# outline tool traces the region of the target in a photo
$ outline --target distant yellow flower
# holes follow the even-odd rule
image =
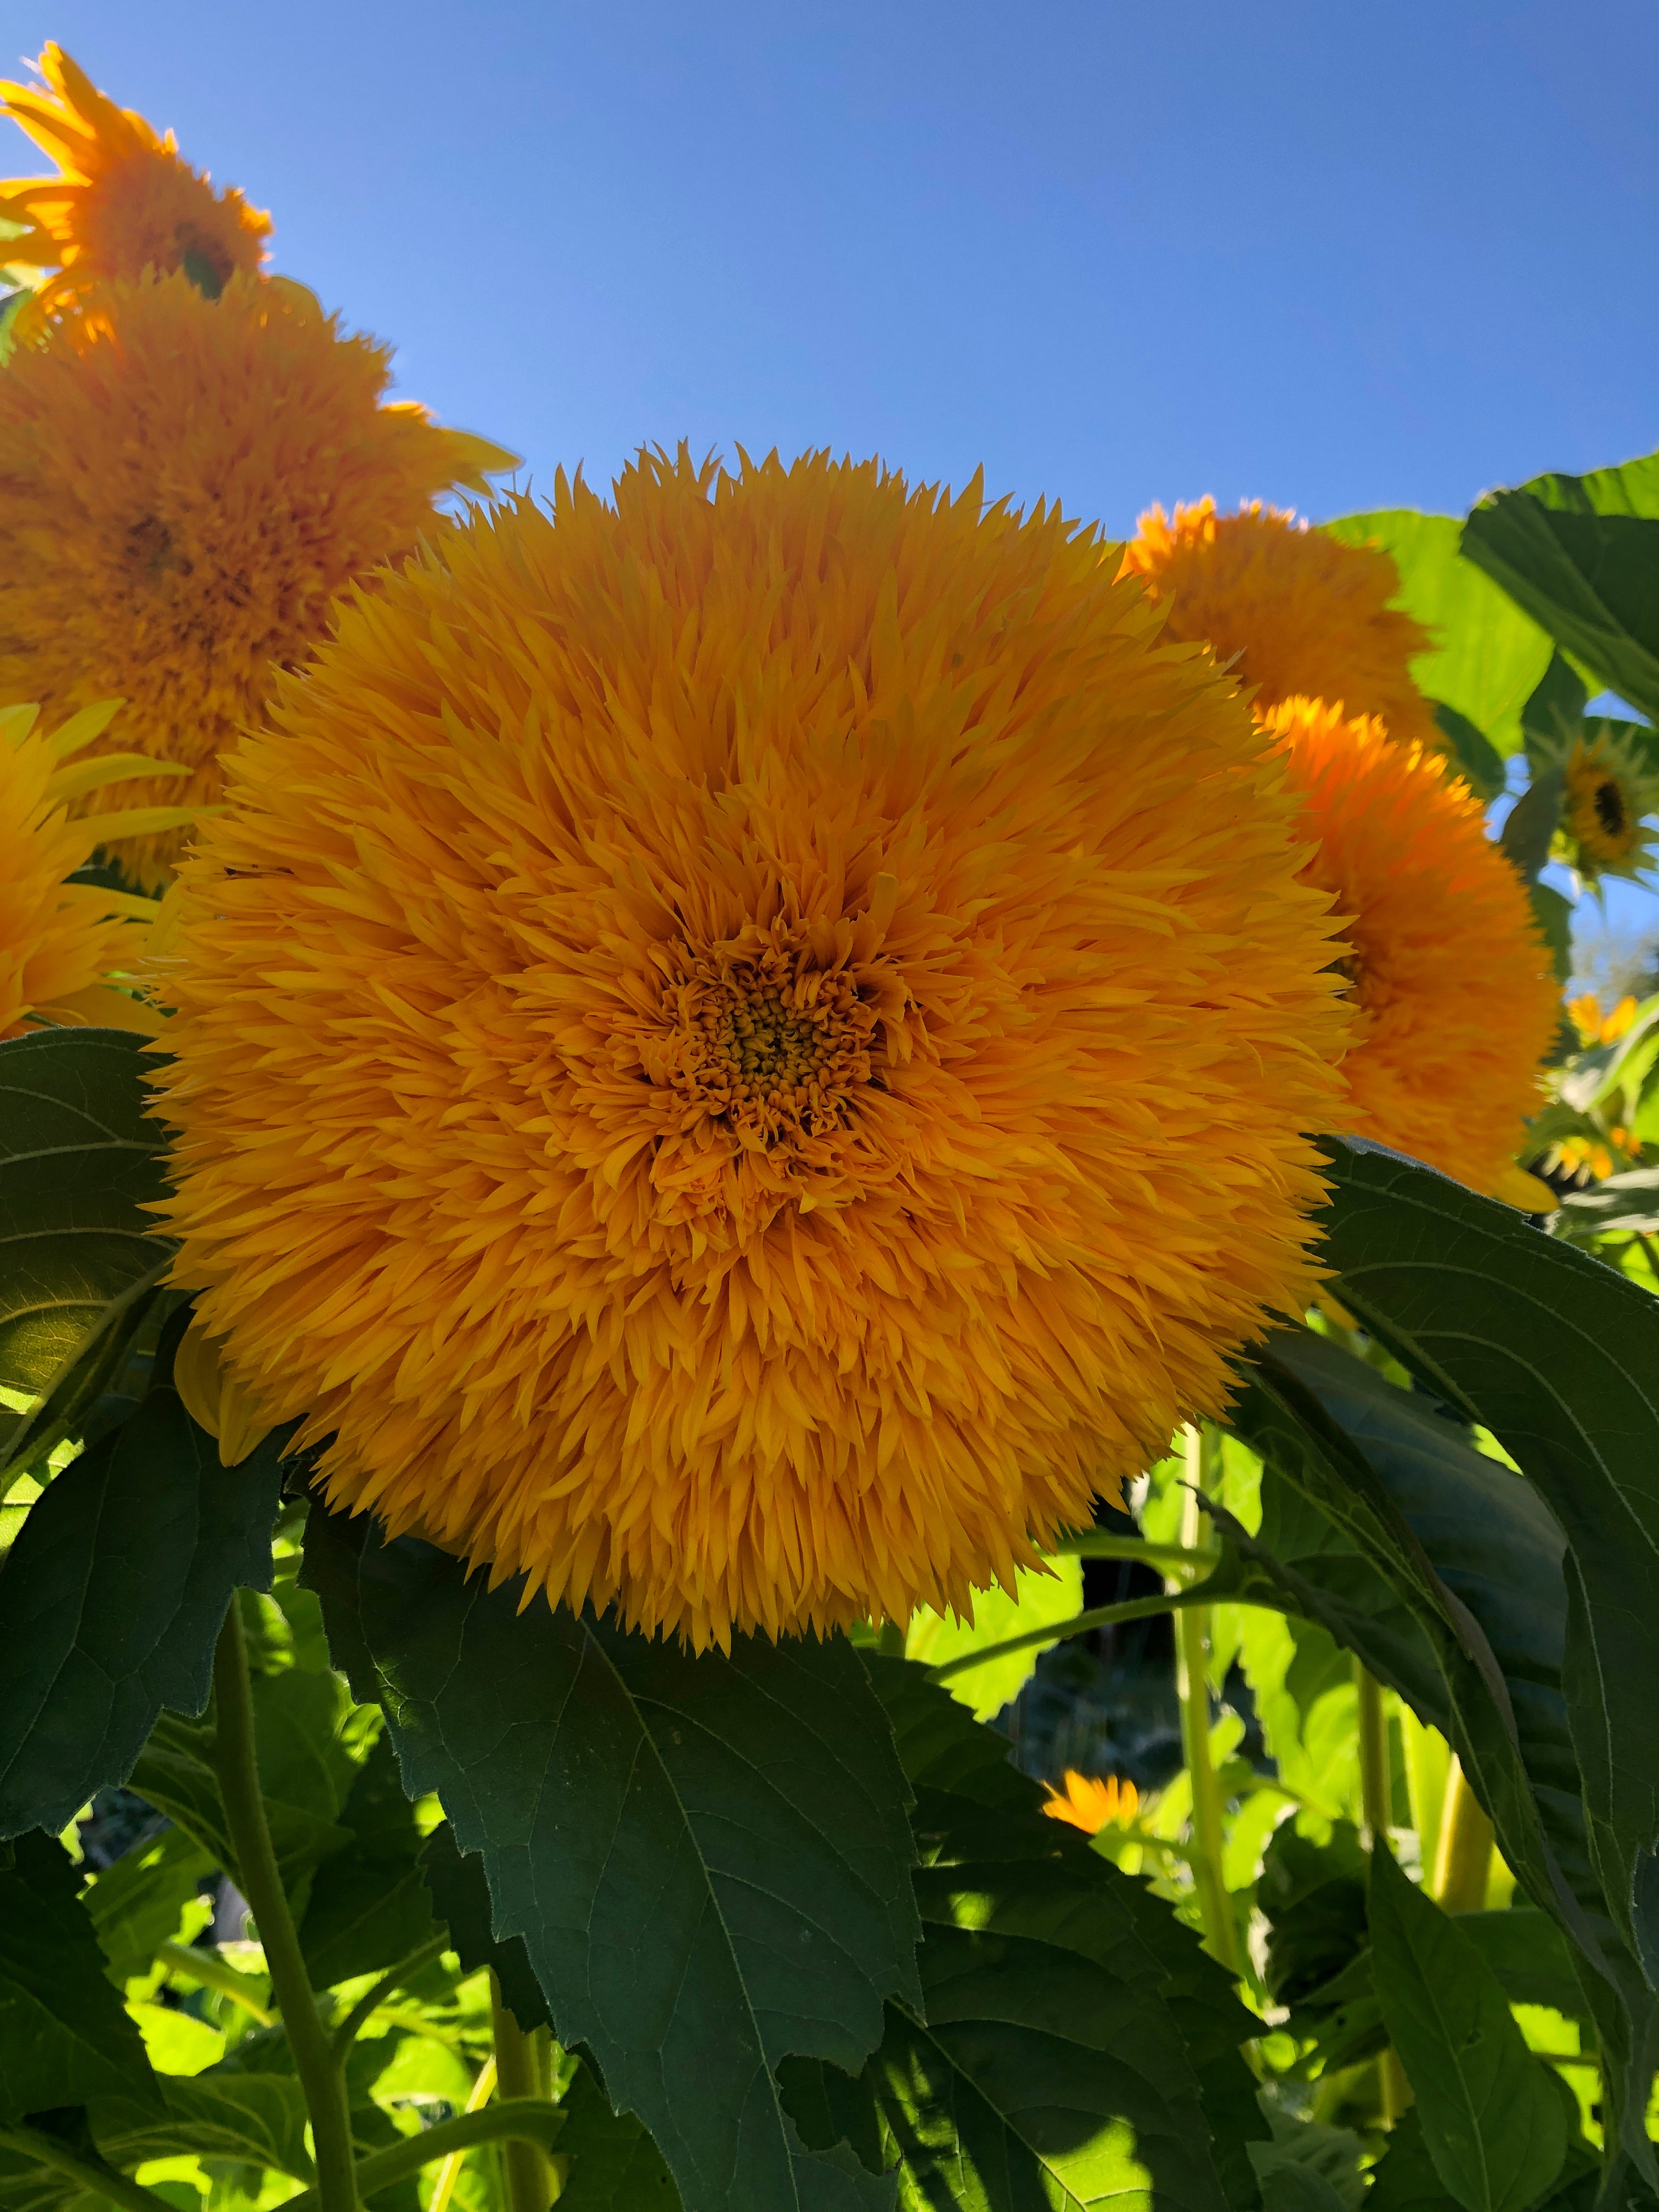
[[[1139,1795],[1133,1782],[1115,1777],[1091,1779],[1069,1769],[1065,1775],[1063,1790],[1047,1784],[1048,1796],[1042,1809],[1048,1817],[1073,1825],[1091,1836],[1108,1826],[1132,1826],[1139,1808]]]
[[[1604,1016],[1595,994],[1585,994],[1566,1001],[1566,1011],[1573,1022],[1583,1048],[1615,1042],[1629,1030],[1638,1009],[1638,1000],[1627,994]]]
[[[183,162],[171,131],[161,138],[143,116],[115,106],[58,45],[49,42],[35,64],[45,85],[0,82],[0,108],[58,164],[55,176],[0,180],[0,218],[26,226],[22,235],[0,240],[0,253],[11,266],[28,271],[58,270],[24,307],[21,335],[37,335],[54,317],[85,303],[99,283],[135,281],[147,271],[183,272],[215,297],[235,274],[258,271],[271,222],[233,188],[216,191],[204,174]]]
[[[1177,504],[1171,519],[1156,506],[1140,517],[1138,537],[1125,548],[1124,562],[1169,609],[1168,637],[1209,645],[1243,685],[1254,687],[1259,712],[1304,694],[1345,704],[1348,714],[1380,717],[1395,740],[1438,750],[1443,744],[1431,708],[1410,678],[1409,661],[1432,643],[1427,630],[1391,605],[1401,587],[1393,558],[1379,546],[1350,547],[1284,511],[1254,501],[1224,517],[1207,496],[1191,505]]]
[[[365,337],[345,338],[300,288],[234,277],[216,303],[178,275],[103,288],[95,307],[63,326],[46,345],[18,349],[0,375],[0,696],[34,698],[60,714],[112,694],[124,696],[123,742],[191,770],[183,802],[199,809],[219,798],[219,753],[261,709],[276,666],[295,665],[326,631],[334,595],[382,562],[402,557],[441,522],[434,501],[453,483],[483,486],[482,472],[512,458],[432,424],[418,406],[381,404],[390,374],[387,351]],[[105,841],[145,885],[163,881],[185,839],[182,830],[123,835],[106,826]],[[94,812],[107,802],[93,792],[80,805]]]
[[[1644,826],[1644,818],[1659,811],[1659,781],[1644,757],[1628,741],[1605,732],[1588,743],[1576,738],[1563,762],[1565,788],[1561,823],[1553,850],[1591,884],[1606,875],[1638,876],[1651,860],[1652,836]]]
[[[828,457],[703,471],[647,456],[606,503],[579,483],[453,531],[340,620],[310,668],[279,683],[269,730],[232,756],[228,808],[184,863],[176,1055],[159,1078],[175,1126],[177,1278],[262,1403],[320,1443],[327,1493],[579,1606],[586,1599],[696,1644],[969,1605],[1164,1449],[1176,1422],[1224,1403],[1231,1352],[1312,1290],[1306,1212],[1321,1192],[1308,1133],[1340,1119],[1343,1004],[1326,896],[1297,883],[1297,805],[1245,711],[1206,662],[1160,647],[1153,610],[1056,511],[985,510],[977,478],[955,501]]]
[[[1605,1139],[1584,1136],[1570,1137],[1559,1140],[1552,1150],[1547,1164],[1552,1170],[1561,1168],[1586,1171],[1597,1180],[1604,1180],[1639,1160],[1643,1150],[1640,1140],[1621,1126],[1607,1131]]]
[[[156,912],[153,902],[64,879],[88,860],[97,839],[87,823],[70,819],[70,804],[88,790],[168,775],[166,767],[128,754],[85,758],[122,703],[110,699],[89,707],[50,733],[39,726],[39,708],[32,704],[0,708],[0,1035],[15,1035],[27,1020],[123,1027],[154,1034],[161,1024],[159,1014],[103,980],[113,971],[131,971],[141,957],[144,927]],[[112,818],[143,834],[174,826],[183,817],[177,808],[148,808]]]
[[[1534,1210],[1551,1202],[1547,1191],[1513,1167],[1526,1118],[1538,1108],[1538,1068],[1558,1030],[1559,1003],[1550,962],[1518,875],[1486,832],[1481,805],[1431,754],[1391,742],[1378,720],[1346,716],[1324,701],[1296,699],[1262,717],[1308,802],[1304,833],[1315,846],[1305,879],[1334,894],[1350,949],[1343,964],[1358,1007],[1354,1039],[1342,1069],[1351,1099],[1345,1127],[1423,1160],[1476,1188]]]

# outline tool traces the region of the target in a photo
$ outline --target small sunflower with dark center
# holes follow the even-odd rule
[[[1191,505],[1176,504],[1171,519],[1156,506],[1139,517],[1138,535],[1125,549],[1124,563],[1169,610],[1166,636],[1208,646],[1243,685],[1254,687],[1255,707],[1263,711],[1301,695],[1345,701],[1350,713],[1379,717],[1393,739],[1438,751],[1443,743],[1431,708],[1412,681],[1409,663],[1433,642],[1425,629],[1392,605],[1401,586],[1395,561],[1381,546],[1348,546],[1284,510],[1250,501],[1234,514],[1220,515],[1208,496]]]
[[[94,884],[65,880],[90,859],[95,840],[85,823],[71,819],[70,803],[91,787],[109,788],[166,775],[159,765],[131,755],[89,753],[117,714],[121,702],[111,699],[88,708],[52,732],[43,728],[34,703],[0,708],[0,1036],[14,1035],[29,1023],[92,1024],[157,1033],[161,1015],[108,981],[112,974],[131,975],[143,963],[147,930],[159,911],[155,902]],[[184,817],[179,808],[143,807],[127,813],[123,825],[146,835],[177,827]]]
[[[176,1055],[159,1079],[178,1135],[167,1218],[221,1366],[271,1421],[304,1416],[331,1495],[578,1606],[586,1600],[697,1645],[970,1604],[1163,1449],[1176,1422],[1225,1402],[1229,1354],[1311,1289],[1307,1213],[1321,1190],[1310,1132],[1340,1123],[1346,1023],[1328,895],[1298,881],[1297,803],[1231,688],[1206,660],[1162,647],[1146,597],[1055,511],[1021,518],[827,457],[702,470],[644,456],[606,503],[580,484],[474,519],[355,605],[230,763],[227,810],[184,862]]]
[[[1341,964],[1358,1010],[1353,1041],[1341,1070],[1351,1099],[1343,1127],[1423,1160],[1473,1188],[1534,1212],[1549,1201],[1542,1186],[1513,1164],[1527,1118],[1539,1109],[1538,1070],[1557,1033],[1560,1008],[1553,969],[1519,876],[1486,834],[1481,803],[1431,753],[1393,743],[1376,718],[1347,718],[1341,705],[1295,698],[1261,718],[1308,804],[1303,833],[1314,846],[1304,879],[1333,893],[1349,947]]]
[[[218,753],[264,705],[276,666],[295,665],[325,632],[333,597],[353,580],[407,553],[442,521],[434,502],[454,484],[484,489],[483,469],[511,465],[513,456],[433,424],[418,405],[385,403],[390,354],[368,337],[347,337],[301,288],[234,276],[216,302],[178,274],[102,287],[95,306],[62,325],[47,343],[16,349],[0,377],[0,696],[32,698],[58,715],[109,695],[124,696],[123,744],[191,769],[186,788],[137,794],[202,808],[219,798]],[[185,832],[116,833],[106,841],[125,869],[148,886],[166,879]],[[89,790],[82,811],[101,811],[106,795]]]
[[[1573,867],[1591,885],[1607,875],[1638,877],[1649,866],[1654,840],[1646,818],[1659,811],[1659,778],[1630,740],[1605,729],[1589,741],[1576,738],[1562,763],[1565,783],[1561,822],[1553,848],[1555,855]]]
[[[251,276],[259,270],[271,222],[234,188],[216,191],[205,175],[183,161],[171,131],[161,137],[142,116],[116,106],[56,44],[48,43],[35,64],[44,84],[0,82],[0,106],[58,166],[55,176],[0,180],[0,218],[24,226],[21,234],[0,240],[0,256],[29,278],[55,270],[21,310],[16,335],[36,336],[56,318],[82,306],[100,282],[133,282],[146,273],[183,271],[213,297],[239,272]]]

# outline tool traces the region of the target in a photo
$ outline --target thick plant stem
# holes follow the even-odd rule
[[[454,2150],[447,2154],[434,2176],[427,2212],[446,2212],[466,2156],[465,2150]],[[468,2116],[486,2106],[494,2092],[496,2078],[496,2062],[492,2053],[480,2069],[464,2110]]]
[[[315,2003],[273,1849],[258,1771],[252,1691],[237,1596],[234,1594],[215,1655],[215,1762],[240,1888],[252,1911],[271,1984],[271,1991],[292,2052],[311,2121],[320,2212],[358,2212],[359,2199],[344,2083]]]
[[[492,1969],[489,1980],[498,2093],[503,2100],[536,2100],[544,2095],[536,2034],[525,2033],[502,1999],[499,1983]],[[552,2200],[553,2175],[544,2154],[536,2143],[518,2136],[502,2142],[501,2154],[508,2212],[547,2212]]]
[[[413,2176],[426,2166],[487,2142],[526,2142],[540,2150],[556,2139],[565,2118],[558,2107],[537,2100],[503,2103],[497,2100],[423,2130],[391,2147],[367,2156],[361,2164],[362,2191],[368,2197]],[[309,2190],[283,2201],[283,2212],[323,2212],[318,2191]]]
[[[1211,1756],[1208,1682],[1209,1608],[1190,1605],[1178,1613],[1176,1621],[1177,1686],[1185,1756],[1192,1789],[1194,1847],[1192,1869],[1206,1939],[1212,1955],[1232,1974],[1241,1972],[1237,1928],[1223,1879],[1222,1798],[1218,1777]],[[1198,1497],[1205,1472],[1204,1438],[1200,1428],[1189,1426],[1186,1433],[1187,1491],[1181,1540],[1183,1549],[1196,1550],[1202,1540],[1201,1512]]]
[[[1386,1845],[1391,1814],[1387,1720],[1381,1686],[1356,1656],[1353,1668],[1358,1699],[1358,1742],[1363,1820],[1372,1848],[1380,1838]]]
[[[1433,1896],[1447,1912],[1478,1911],[1485,1905],[1495,1837],[1492,1824],[1472,1792],[1457,1759],[1454,1757],[1449,1770],[1432,1885]]]

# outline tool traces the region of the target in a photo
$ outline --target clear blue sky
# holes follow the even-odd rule
[[[1659,11],[1650,0],[1146,4],[805,4],[590,0],[585,6],[295,1],[259,8],[191,0],[14,0],[3,11],[8,58],[57,36],[112,95],[176,131],[187,155],[274,213],[276,264],[398,347],[403,391],[526,453],[534,479],[580,459],[601,483],[641,440],[878,451],[913,474],[960,482],[982,461],[992,492],[1050,495],[1121,531],[1152,498],[1261,495],[1318,516],[1390,503],[1462,510],[1481,489],[1551,466],[1578,470],[1659,446]],[[19,138],[0,170],[38,166]]]

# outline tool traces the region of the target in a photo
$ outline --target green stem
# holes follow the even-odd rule
[[[173,2212],[167,2199],[102,2161],[74,2151],[56,2138],[27,2126],[0,2128],[0,2144],[21,2152],[39,2164],[56,2171],[76,2182],[81,2189],[99,2195],[128,2212]]]
[[[1193,1549],[1110,1534],[1105,1531],[1086,1530],[1060,1537],[1053,1547],[1053,1554],[1138,1561],[1162,1573],[1212,1568],[1220,1556],[1214,1547]]]
[[[489,1983],[499,2096],[504,2100],[535,2100],[544,2094],[536,2035],[526,2033],[502,1999],[499,1982],[492,1968]],[[538,2144],[520,2137],[505,2142],[502,2158],[508,2212],[548,2212],[552,2201],[553,2174]]]
[[[1358,1710],[1358,1744],[1363,1820],[1373,1847],[1377,1838],[1386,1843],[1391,1824],[1391,1814],[1387,1722],[1381,1686],[1357,1656],[1352,1662]]]
[[[906,1631],[898,1622],[889,1620],[884,1621],[877,1632],[877,1649],[880,1655],[903,1658],[906,1649]]]
[[[368,2197],[416,2173],[430,2164],[493,2139],[534,2145],[538,2159],[555,2141],[565,2117],[561,2108],[538,2099],[511,2103],[497,2101],[440,2123],[362,2160],[357,2170],[363,2196]],[[325,2212],[319,2191],[308,2190],[284,2200],[280,2212]],[[160,2201],[143,2191],[150,2200],[143,2212],[160,2212]]]
[[[333,2031],[331,2047],[336,2064],[343,2064],[352,2043],[386,1997],[414,1977],[422,1968],[441,1956],[448,1945],[447,1932],[428,1941],[382,1975],[355,2004]]]
[[[1097,1627],[1146,1618],[1205,1602],[1202,1584],[1192,1588],[1087,1610],[1070,1618],[976,1650],[928,1669],[928,1679],[939,1683],[1003,1656],[1036,1645],[1047,1645]]]
[[[1493,1826],[1470,1789],[1460,1763],[1454,1758],[1449,1769],[1431,1893],[1447,1912],[1478,1911],[1485,1905],[1495,1837]]]
[[[261,2026],[270,2027],[276,2016],[261,2001],[257,1983],[231,1966],[215,1953],[168,1941],[158,1946],[155,1956],[173,1970],[228,1997],[252,2015]]]
[[[1176,1622],[1177,1683],[1185,1755],[1192,1790],[1194,1855],[1192,1863],[1195,1889],[1211,1954],[1232,1974],[1241,1972],[1237,1927],[1223,1878],[1223,1803],[1219,1779],[1211,1755],[1208,1681],[1209,1613],[1207,1607],[1189,1601]],[[1182,1540],[1184,1548],[1195,1549],[1201,1528],[1200,1493],[1206,1469],[1207,1438],[1198,1426],[1188,1426],[1186,1444],[1188,1490],[1183,1507]],[[1201,1598],[1202,1584],[1194,1589],[1170,1591],[1164,1603]]]
[[[273,1848],[258,1775],[251,1683],[237,1595],[234,1592],[214,1656],[215,1723],[214,1759],[240,1886],[252,1912],[278,2010],[303,2091],[312,2126],[320,2212],[358,2212],[359,2199],[344,2083],[315,2003]]]

